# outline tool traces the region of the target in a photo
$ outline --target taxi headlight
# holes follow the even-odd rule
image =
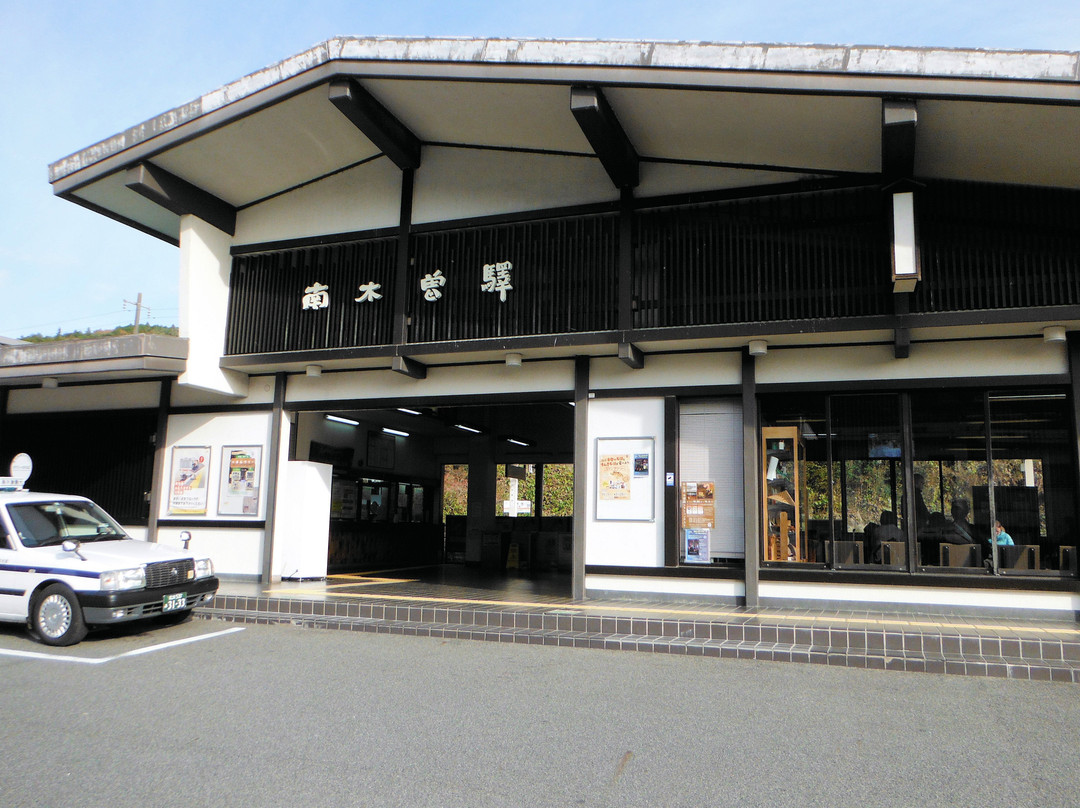
[[[146,585],[145,571],[143,567],[110,571],[102,573],[100,579],[100,586],[103,591],[116,591],[140,588]]]
[[[212,562],[209,558],[195,559],[195,575],[196,579],[209,577],[213,575],[213,567]]]

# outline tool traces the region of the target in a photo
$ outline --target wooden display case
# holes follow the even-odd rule
[[[764,542],[762,558],[763,562],[791,561],[807,561],[805,483],[803,477],[804,450],[798,427],[766,427],[761,429],[762,461],[762,478]]]

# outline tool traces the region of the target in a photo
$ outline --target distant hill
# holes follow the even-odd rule
[[[45,336],[38,334],[21,337],[25,342],[38,343],[71,340],[79,340],[103,338],[132,335],[134,331],[134,326],[127,326],[119,326],[113,329],[88,330],[84,332],[76,331],[65,333],[58,332],[53,336]],[[178,336],[178,326],[140,325],[140,334],[150,334],[170,336]]]

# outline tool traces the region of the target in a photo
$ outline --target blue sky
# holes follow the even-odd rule
[[[380,2],[248,1],[97,2],[0,0],[0,283],[0,335],[13,337],[115,326],[133,321],[134,311],[122,303],[142,292],[149,310],[143,321],[164,325],[177,323],[177,249],[54,196],[47,181],[47,164],[333,36],[454,36],[688,40],[1063,50],[1080,51],[1080,1],[997,2],[993,0],[888,3],[833,1],[808,2],[649,0],[543,0],[533,3],[503,2],[384,0]]]

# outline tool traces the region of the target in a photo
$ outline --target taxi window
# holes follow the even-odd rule
[[[123,531],[98,508],[90,503],[72,501],[68,502],[56,501],[10,505],[8,511],[21,543],[26,547],[39,547],[62,543],[66,538],[84,541],[123,538]]]

